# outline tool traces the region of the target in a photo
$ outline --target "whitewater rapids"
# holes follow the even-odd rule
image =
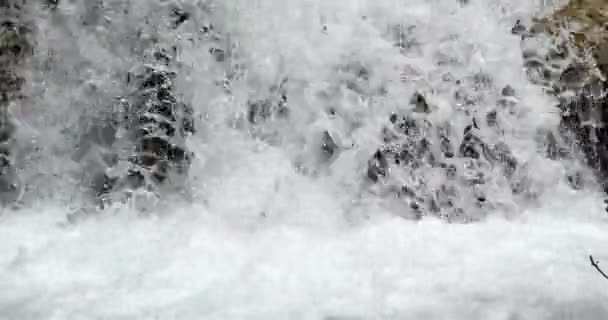
[[[112,211],[70,223],[65,215],[73,209],[64,202],[73,196],[74,188],[67,186],[16,211],[6,210],[0,216],[0,320],[50,319],[300,319],[339,320],[388,319],[482,319],[493,320],[550,319],[608,319],[608,282],[588,263],[590,254],[608,269],[608,215],[603,211],[601,194],[591,189],[573,191],[557,178],[561,165],[539,157],[533,165],[541,194],[537,202],[510,216],[493,215],[485,222],[469,224],[447,224],[429,217],[415,223],[397,216],[369,195],[352,196],[362,173],[356,162],[370,154],[345,151],[332,165],[327,176],[308,177],[294,170],[292,150],[308,148],[304,145],[273,147],[226,126],[231,111],[220,97],[208,104],[208,97],[214,93],[202,70],[188,85],[209,86],[192,95],[206,115],[204,132],[192,141],[194,151],[204,160],[194,167],[192,203],[176,202],[172,208],[143,217],[128,209]],[[517,17],[529,16],[539,9],[528,1],[473,1],[462,9],[456,0],[410,1],[357,1],[347,7],[344,1],[227,1],[222,11],[242,45],[249,50],[249,59],[258,62],[251,70],[271,70],[280,60],[288,70],[310,81],[326,81],[324,68],[340,59],[343,53],[352,53],[388,72],[392,59],[397,59],[370,26],[360,21],[362,13],[391,20],[411,19],[427,25],[429,39],[440,38],[443,31],[466,35],[474,45],[452,48],[455,55],[471,49],[475,58],[464,69],[484,68],[500,82],[513,84],[522,95],[522,101],[537,112],[518,125],[535,127],[538,123],[555,121],[550,100],[528,82],[522,69],[518,40],[508,30]],[[359,145],[373,142],[381,116],[362,112],[364,125],[352,138]],[[80,90],[63,96],[56,87],[44,100],[48,105],[74,106],[64,102],[87,98]],[[196,72],[207,67],[196,51],[182,53]],[[327,25],[329,40],[311,32],[320,22]],[[45,143],[52,144],[60,129],[49,126]],[[522,147],[518,152],[529,152],[525,136],[511,142]],[[49,162],[49,172],[61,172],[60,158]],[[103,52],[87,52],[79,54],[92,55],[106,62]],[[84,36],[71,39],[81,44],[91,41]],[[438,44],[429,40],[424,50],[433,50]],[[244,95],[246,88],[236,86],[235,96]],[[306,137],[309,128],[292,128]],[[410,99],[392,92],[394,101]],[[62,143],[56,140],[55,152],[60,153]],[[429,66],[418,65],[423,71],[433,69]],[[36,168],[46,168],[38,159]],[[259,81],[275,81],[261,76]]]

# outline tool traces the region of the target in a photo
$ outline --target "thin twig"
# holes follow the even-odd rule
[[[597,262],[593,259],[592,255],[589,256],[589,257],[591,264],[604,278],[608,279],[608,275],[602,271]]]

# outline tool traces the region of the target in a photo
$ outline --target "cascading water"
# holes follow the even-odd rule
[[[602,194],[580,157],[551,157],[553,147],[574,150],[566,141],[546,141],[558,135],[560,119],[555,100],[525,72],[520,39],[510,31],[517,20],[527,20],[541,9],[531,1],[483,1],[425,0],[394,1],[240,0],[214,1],[74,0],[59,2],[56,7],[32,6],[30,14],[36,25],[36,42],[23,90],[25,98],[13,112],[17,123],[17,162],[25,190],[20,208],[5,209],[0,216],[0,319],[566,319],[600,319],[608,317],[608,283],[589,265],[588,255],[608,261]],[[117,98],[130,94],[127,83],[153,47],[175,51],[173,94],[192,108],[196,132],[185,140],[185,148],[195,154],[184,186],[188,193],[163,197],[156,207],[143,211],[120,205],[97,211],[92,184],[106,143],[105,120],[114,115]]]

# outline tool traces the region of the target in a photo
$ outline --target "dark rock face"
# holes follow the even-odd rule
[[[605,54],[606,46],[601,44],[591,47],[592,56],[585,56],[584,51],[578,44],[555,36],[548,35],[545,29],[540,29],[536,26],[528,28],[519,22],[513,29],[513,33],[521,36],[523,41],[530,38],[548,38],[551,45],[546,52],[542,53],[536,51],[524,49],[523,54],[525,65],[532,80],[544,86],[549,94],[554,95],[558,100],[557,109],[562,117],[557,135],[550,133],[547,138],[547,156],[553,159],[560,159],[576,157],[580,153],[586,165],[594,171],[601,186],[608,192],[608,133],[606,126],[608,119],[608,96],[606,96],[607,83],[603,78],[605,74],[605,65],[601,59]],[[575,173],[566,177],[573,188],[582,188],[582,180],[579,173]]]
[[[120,193],[129,197],[131,193],[139,191],[148,191],[156,194],[162,185],[179,183],[188,173],[193,155],[185,146],[185,138],[194,132],[193,110],[190,106],[179,99],[174,90],[175,72],[170,70],[170,63],[173,59],[166,51],[154,51],[155,64],[144,65],[138,73],[129,76],[128,81],[133,90],[119,101],[112,123],[117,127],[114,129],[113,146],[118,149],[116,156],[109,158],[109,168],[97,184],[98,196],[104,204],[113,196]],[[121,153],[127,156],[121,159]]]
[[[21,91],[25,81],[21,71],[24,67],[27,57],[31,54],[32,44],[30,37],[33,30],[32,25],[28,20],[28,8],[25,1],[0,1],[0,202],[6,204],[19,200],[23,192],[23,187],[19,179],[16,167],[14,150],[16,125],[9,109],[16,107],[23,98]]]
[[[286,118],[289,114],[288,101],[287,93],[285,89],[282,85],[277,87],[271,88],[268,96],[261,99],[249,100],[247,104],[247,121],[253,125],[259,124],[276,119]]]
[[[502,176],[511,179],[518,168],[518,162],[505,143],[491,145],[482,140],[475,118],[464,130],[460,139],[454,138],[460,136],[454,132],[455,128],[449,122],[433,123],[423,114],[413,112],[403,115],[392,114],[382,133],[384,143],[370,158],[367,169],[367,179],[386,188],[398,198],[409,204],[409,208],[416,218],[431,214],[453,222],[469,222],[482,218],[486,209],[493,206],[492,200],[485,194],[484,185],[495,179],[487,174],[492,167]],[[511,181],[514,194],[518,192],[516,178]]]
[[[136,61],[133,69],[121,70],[112,78],[120,81],[122,88],[115,88],[112,94],[118,96],[113,100],[106,100],[109,95],[104,95],[100,106],[91,114],[82,115],[82,129],[73,159],[85,168],[84,178],[97,205],[104,209],[112,204],[128,202],[141,209],[138,199],[165,202],[166,198],[188,194],[187,181],[194,155],[186,146],[186,139],[195,132],[194,111],[189,103],[183,99],[176,86],[177,77],[189,71],[183,69],[178,57],[180,43],[177,38],[183,30],[192,28],[192,15],[189,7],[182,7],[177,4],[164,4],[145,14],[145,19],[134,21],[138,30],[130,30],[131,24],[126,22],[133,14],[130,7],[117,4],[113,7],[106,7],[115,22],[114,28],[125,25],[129,32],[127,45],[118,45],[115,54],[126,54],[128,59]],[[93,17],[98,16],[95,12],[101,3],[86,4],[83,10]],[[84,17],[90,26],[95,26],[95,19]],[[89,32],[104,39],[104,33],[98,34],[93,27]],[[110,47],[114,42],[107,42]],[[155,22],[157,26],[151,27]]]
[[[598,98],[581,93],[571,99],[563,99],[560,103],[560,109],[562,116],[562,120],[560,124],[560,130],[566,141],[577,146],[577,150],[581,152],[584,156],[585,163],[597,173],[598,180],[604,188],[608,187],[608,133],[605,126],[608,121],[608,115],[605,110],[608,105],[608,102],[605,97]]]

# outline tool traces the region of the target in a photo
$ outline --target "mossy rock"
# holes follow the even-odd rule
[[[31,46],[25,37],[16,30],[8,29],[10,30],[0,30],[0,54],[4,55],[7,52],[9,52],[16,56],[20,57],[26,52],[31,49]]]
[[[568,4],[560,8],[554,12],[550,16],[534,19],[535,24],[533,28],[537,31],[544,31],[555,34],[565,25],[572,37],[573,42],[580,47],[588,47],[597,45],[605,41],[607,36],[606,29],[608,25],[608,0],[571,0]]]
[[[550,55],[546,57],[531,57],[545,63],[551,64],[553,58],[557,60],[571,58],[565,68],[559,71],[561,76],[555,85],[574,89],[571,96],[558,96],[561,119],[559,130],[564,146],[575,145],[574,151],[581,152],[587,165],[595,172],[599,183],[608,193],[608,132],[608,95],[608,18],[608,0],[572,0],[546,17],[535,19],[527,35],[533,37],[539,34],[545,34],[558,45],[556,51],[564,55]],[[571,85],[567,82],[578,82],[578,86]],[[569,151],[561,157],[569,157]]]
[[[591,62],[590,72],[595,73],[600,72],[602,80],[605,80],[608,73],[608,0],[570,0],[568,4],[558,9],[548,16],[534,19],[534,23],[530,29],[531,33],[546,33],[555,36],[565,31],[568,36],[570,45],[574,48],[581,51],[590,50],[595,61]]]

